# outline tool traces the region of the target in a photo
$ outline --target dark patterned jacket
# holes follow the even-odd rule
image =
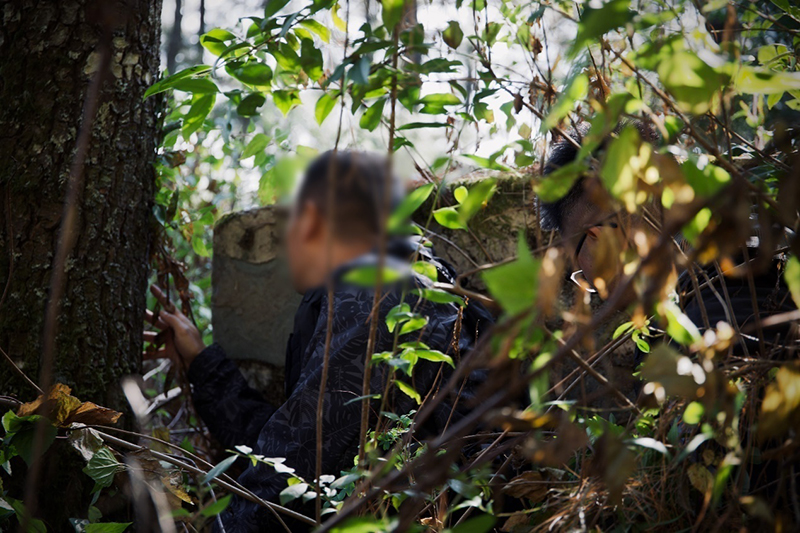
[[[270,405],[248,386],[241,374],[219,345],[211,345],[195,359],[189,370],[195,406],[212,433],[225,446],[247,445],[262,456],[284,458],[297,475],[312,483],[315,478],[316,450],[316,414],[324,355],[327,320],[327,290],[319,289],[306,294],[296,315],[294,331],[288,342],[286,366],[286,403],[277,407]],[[322,473],[337,476],[354,466],[360,432],[361,402],[353,400],[361,396],[374,290],[345,283],[342,278],[347,271],[375,262],[374,256],[364,256],[336,274],[329,371],[324,401]],[[428,318],[424,329],[400,337],[399,342],[420,341],[457,359],[458,353],[471,345],[470,333],[464,328],[457,343],[453,342],[459,319],[458,307],[452,304],[437,304],[417,298],[408,290],[404,300],[413,310]],[[403,288],[426,287],[431,282],[411,272],[407,263],[386,259],[393,268],[409,271],[403,281],[387,287],[380,305],[375,353],[393,350],[394,338],[385,321],[388,312],[402,301]],[[274,518],[269,510],[235,496],[222,518],[227,533],[273,530]],[[266,500],[277,502],[281,491],[287,487],[287,476],[261,463],[248,466],[238,481]],[[413,386],[422,397],[445,381],[450,372],[448,365],[420,360],[415,366],[412,379],[398,371],[395,376]],[[418,407],[414,400],[393,387],[384,408],[398,414],[405,414]],[[392,369],[380,362],[373,370],[370,385],[372,394],[381,394]],[[428,426],[433,432],[444,426],[451,414],[451,403],[443,402]],[[380,407],[380,400],[372,400],[373,417]],[[459,406],[468,404],[462,399]]]

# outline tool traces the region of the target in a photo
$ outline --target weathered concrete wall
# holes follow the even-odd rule
[[[291,286],[285,259],[281,256],[279,243],[282,233],[281,217],[272,206],[231,214],[223,218],[215,227],[212,279],[212,321],[215,341],[220,343],[233,358],[258,360],[283,367],[286,343],[292,330],[294,313],[302,297]]]

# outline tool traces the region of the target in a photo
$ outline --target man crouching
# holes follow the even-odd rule
[[[372,317],[375,289],[355,281],[378,264],[377,250],[385,220],[397,198],[399,188],[384,159],[362,153],[333,151],[323,154],[309,167],[296,196],[287,225],[286,244],[293,285],[304,297],[295,317],[294,330],[287,343],[286,366],[286,403],[273,407],[247,385],[241,373],[219,345],[204,346],[200,333],[182,313],[167,302],[159,317],[150,317],[157,327],[171,332],[172,338],[159,354],[181,358],[188,369],[196,409],[214,436],[226,447],[246,445],[265,457],[286,459],[285,465],[311,484],[316,477],[318,400],[326,354],[329,359],[322,414],[322,445],[321,474],[337,475],[352,468],[359,447],[365,362],[371,354],[401,352],[403,343],[414,343],[435,363],[422,357],[392,365],[381,363],[373,365],[370,384],[372,418],[382,410],[403,415],[418,408],[413,390],[423,398],[446,381],[450,368],[443,360],[457,359],[458,351],[470,345],[469,328],[461,328],[457,305],[433,303],[414,296],[413,289],[430,285],[430,281],[412,272],[406,258],[386,257],[386,272],[405,272],[400,278],[385,284],[377,315]],[[227,533],[268,530],[275,517],[269,509],[236,497],[221,518]],[[287,487],[287,476],[262,463],[247,468],[238,481],[264,500],[278,502],[279,493]],[[439,414],[431,417],[433,425],[443,425],[450,417],[448,402],[441,403]],[[409,305],[395,311],[401,323],[389,329],[386,319],[389,311],[404,302]],[[391,378],[406,382],[405,392],[393,386],[386,389]],[[377,320],[373,348],[367,353],[373,319]],[[330,287],[333,295],[332,318],[328,317]],[[413,313],[419,316],[415,321],[401,322]],[[465,332],[455,343],[453,335]],[[164,300],[157,287],[153,291]],[[292,530],[303,529],[292,523]]]

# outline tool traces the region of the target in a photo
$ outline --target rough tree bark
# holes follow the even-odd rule
[[[103,76],[83,172],[84,184],[78,199],[77,239],[66,263],[66,281],[59,319],[54,364],[54,381],[68,384],[79,398],[118,408],[123,405],[119,385],[120,377],[139,370],[151,231],[149,223],[155,184],[154,163],[157,126],[155,100],[142,101],[144,92],[158,74],[161,0],[0,0],[0,159],[0,311],[0,346],[37,383],[42,353],[43,324],[68,179],[75,151],[87,89],[93,76]],[[0,391],[29,401],[35,394],[0,357]],[[110,52],[110,63],[102,70],[103,47]]]

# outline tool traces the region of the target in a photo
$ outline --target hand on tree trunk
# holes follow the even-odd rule
[[[202,340],[202,335],[194,324],[176,306],[172,304],[159,287],[152,285],[151,291],[161,304],[163,308],[157,317],[152,311],[146,310],[146,320],[162,331],[158,332],[145,331],[144,339],[155,346],[155,350],[149,350],[145,352],[145,359],[164,358],[169,358],[176,361],[181,360],[188,368],[192,362],[206,347]]]

